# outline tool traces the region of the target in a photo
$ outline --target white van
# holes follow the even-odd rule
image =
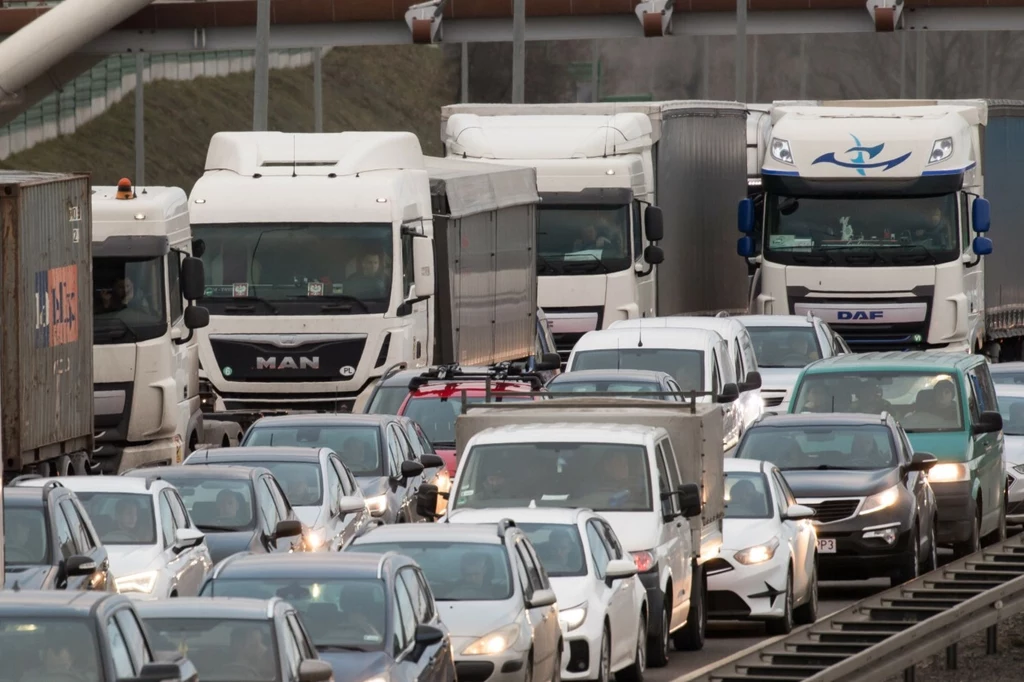
[[[663,328],[678,329],[701,329],[717,332],[726,342],[740,393],[737,403],[741,415],[740,434],[765,412],[761,392],[762,380],[752,339],[746,327],[736,318],[721,316],[712,317],[704,316],[672,316],[670,317],[638,318],[616,321],[610,325],[609,329]]]
[[[632,369],[662,371],[671,375],[685,392],[691,390],[711,394],[697,398],[698,402],[711,402],[713,398],[723,404],[724,432],[723,443],[726,451],[736,444],[741,434],[743,417],[737,400],[740,394],[734,367],[726,342],[717,332],[711,330],[674,328],[645,328],[639,329],[607,329],[588,332],[576,343],[567,362],[566,371],[597,369]]]

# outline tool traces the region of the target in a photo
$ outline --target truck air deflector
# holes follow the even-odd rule
[[[153,235],[121,235],[109,237],[102,241],[94,242],[92,248],[94,258],[152,258],[166,256],[170,250],[168,237]]]
[[[540,192],[541,206],[564,206],[568,205],[583,206],[587,205],[598,206],[619,206],[626,205],[632,202],[634,196],[631,188],[586,188],[579,192]]]

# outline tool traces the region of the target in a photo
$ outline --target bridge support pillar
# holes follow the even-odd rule
[[[904,0],[866,0],[866,7],[874,23],[876,32],[891,32],[901,27],[900,24],[904,7]]]
[[[405,15],[405,21],[411,33],[413,44],[430,44],[443,41],[443,33],[442,28],[443,12],[448,0],[430,0],[410,6]]]
[[[662,37],[672,34],[672,20],[674,0],[645,0],[636,5],[635,12],[643,28],[645,37]]]

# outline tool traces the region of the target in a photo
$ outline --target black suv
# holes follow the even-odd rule
[[[93,680],[99,682],[138,682],[158,680],[165,682],[192,682],[199,679],[196,670],[189,660],[180,656],[155,662],[152,647],[131,600],[123,595],[103,593],[4,590],[0,595],[0,659],[3,663],[3,680]]]
[[[5,577],[3,586],[7,589],[36,590],[90,590],[115,591],[114,580],[110,574],[108,554],[82,505],[75,494],[55,480],[42,487],[19,487],[15,483],[27,477],[15,478],[3,491]]]
[[[886,412],[880,414],[808,413],[764,416],[749,427],[736,450],[735,457],[767,461],[778,466],[797,499],[789,501],[810,507],[817,512],[812,521],[817,530],[820,580],[857,580],[876,577],[890,577],[895,586],[937,567],[936,502],[925,473],[938,461],[933,455],[922,452],[915,453],[901,425]]]

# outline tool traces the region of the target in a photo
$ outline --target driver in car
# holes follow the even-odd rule
[[[234,491],[224,489],[220,491],[217,496],[216,501],[218,517],[218,525],[231,526],[239,525],[243,523],[242,518],[242,502],[240,494]]]
[[[53,680],[82,680],[84,675],[88,675],[87,667],[89,658],[76,649],[82,646],[81,642],[60,641],[56,637],[46,642],[40,652],[41,664],[40,669],[29,671],[21,678],[23,682],[37,682]]]
[[[358,438],[353,436],[345,440],[342,454],[344,462],[355,472],[367,471],[375,468],[376,463],[376,459],[372,453],[368,451],[365,443]]]
[[[115,507],[115,520],[116,526],[115,531],[134,537],[139,529],[139,512],[137,503],[126,497],[119,500]]]
[[[276,679],[276,666],[273,648],[267,640],[262,632],[254,628],[234,629],[231,634],[231,646],[229,650],[236,656],[235,664],[251,672],[254,679]]]

